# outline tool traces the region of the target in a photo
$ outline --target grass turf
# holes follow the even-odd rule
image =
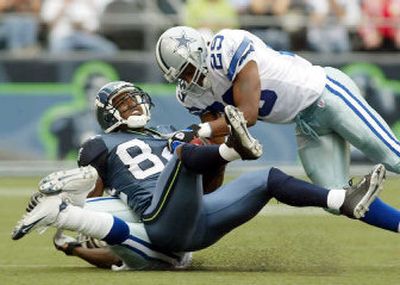
[[[66,257],[61,253],[54,250],[50,240],[55,230],[51,229],[42,235],[33,233],[17,242],[11,240],[10,233],[16,222],[22,216],[31,189],[35,189],[38,179],[34,178],[0,178],[0,285],[25,284],[55,284],[59,285],[72,284],[151,284],[314,284],[400,284],[400,263],[399,258],[400,250],[399,235],[369,227],[362,223],[331,215],[289,215],[281,214],[261,215],[226,236],[214,246],[194,254],[194,263],[188,270],[177,272],[166,271],[160,272],[122,272],[118,273],[97,269],[73,257]],[[399,197],[400,179],[391,177],[387,182],[381,197],[395,207],[400,208],[400,201]]]

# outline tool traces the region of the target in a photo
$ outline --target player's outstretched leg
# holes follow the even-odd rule
[[[247,126],[247,122],[244,117],[242,112],[232,105],[229,105],[224,108],[226,122],[231,128],[231,133],[228,137],[226,145],[233,148],[238,152],[242,159],[247,160],[251,160],[259,158],[263,154],[262,146],[257,139],[253,138],[249,132]]]
[[[12,235],[12,240],[19,240],[34,229],[46,228],[50,226],[62,229],[76,231],[97,239],[103,240],[109,244],[117,244],[125,240],[129,237],[129,227],[127,223],[118,218],[113,216],[109,213],[92,211],[86,210],[70,204],[69,199],[64,197],[63,193],[52,195],[45,195],[38,192],[33,195],[26,210],[27,212],[14,228]]]
[[[365,216],[365,214],[369,209],[370,204],[375,200],[383,188],[383,183],[385,179],[386,171],[385,167],[381,164],[377,164],[374,168],[369,174],[364,176],[362,180],[355,185],[348,187],[346,193],[344,202],[340,209],[341,213],[351,218],[359,219]]]

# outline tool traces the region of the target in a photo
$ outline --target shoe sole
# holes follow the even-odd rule
[[[248,149],[252,149],[252,148],[257,150],[257,154],[254,155],[259,156],[261,156],[260,151],[260,146],[256,139],[253,138],[248,131],[247,126],[247,122],[244,117],[242,113],[235,108],[235,107],[229,105],[227,106],[226,106],[224,110],[226,115],[226,119],[228,120],[228,124],[232,127],[234,132],[237,133],[243,146],[247,148]]]
[[[386,175],[386,171],[385,167],[381,164],[377,165],[371,175],[370,185],[368,191],[354,209],[353,214],[356,219],[359,219],[365,216],[365,214],[369,209],[370,204],[376,199],[383,189],[383,183],[385,180]]]
[[[85,166],[87,167],[82,167],[74,169],[62,171],[55,172],[49,175],[42,179],[39,183],[39,192],[48,195],[57,194],[64,190],[64,186],[69,183],[78,179],[91,179],[97,177],[97,172],[94,168],[90,166]]]

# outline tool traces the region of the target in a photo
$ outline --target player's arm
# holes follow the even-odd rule
[[[79,243],[65,243],[62,245],[56,247],[58,250],[63,251],[66,255],[78,257],[95,266],[101,268],[111,268],[112,265],[121,265],[121,260],[114,254],[113,254],[109,248],[90,248],[82,247]]]
[[[88,248],[78,247],[74,249],[72,255],[78,257],[95,266],[101,268],[111,268],[112,265],[121,265],[121,261],[117,256],[112,253],[110,249],[106,248],[96,248],[90,249]]]
[[[222,185],[224,178],[225,166],[214,169],[208,173],[204,173],[202,178],[203,180],[203,190],[204,194],[210,193],[214,191]],[[221,131],[214,133],[213,131],[213,135],[210,139],[210,142],[214,144],[222,144],[225,140],[225,136],[230,132],[226,124],[225,124],[224,128],[221,128]],[[213,124],[213,122],[220,120],[218,119],[223,119],[223,123],[226,123],[222,115],[218,113],[207,112],[207,113],[202,114],[200,118],[203,123],[207,122]]]
[[[104,186],[103,181],[99,176],[98,178],[94,189],[88,193],[87,198],[98,197],[103,196],[105,187]]]
[[[261,90],[261,86],[257,64],[253,61],[249,61],[237,75],[233,82],[233,97],[235,106],[239,108],[242,111],[247,122],[247,126],[253,126],[257,122]],[[228,134],[229,130],[224,117],[221,117],[212,121],[208,122],[211,128],[211,136],[214,137],[224,136]]]
[[[242,69],[237,75],[233,82],[233,97],[236,108],[237,107],[242,111],[244,116],[247,121],[247,126],[252,126],[256,123],[258,116],[259,105],[261,93],[261,86],[257,64],[255,61],[249,61]]]

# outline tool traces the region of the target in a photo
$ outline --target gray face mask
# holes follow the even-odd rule
[[[198,68],[195,73],[191,82],[189,83],[183,80],[179,80],[178,83],[181,90],[181,91],[190,96],[198,97],[211,90],[211,81],[209,78],[208,73],[207,73],[202,81],[201,85],[198,83],[202,75],[205,75]]]

